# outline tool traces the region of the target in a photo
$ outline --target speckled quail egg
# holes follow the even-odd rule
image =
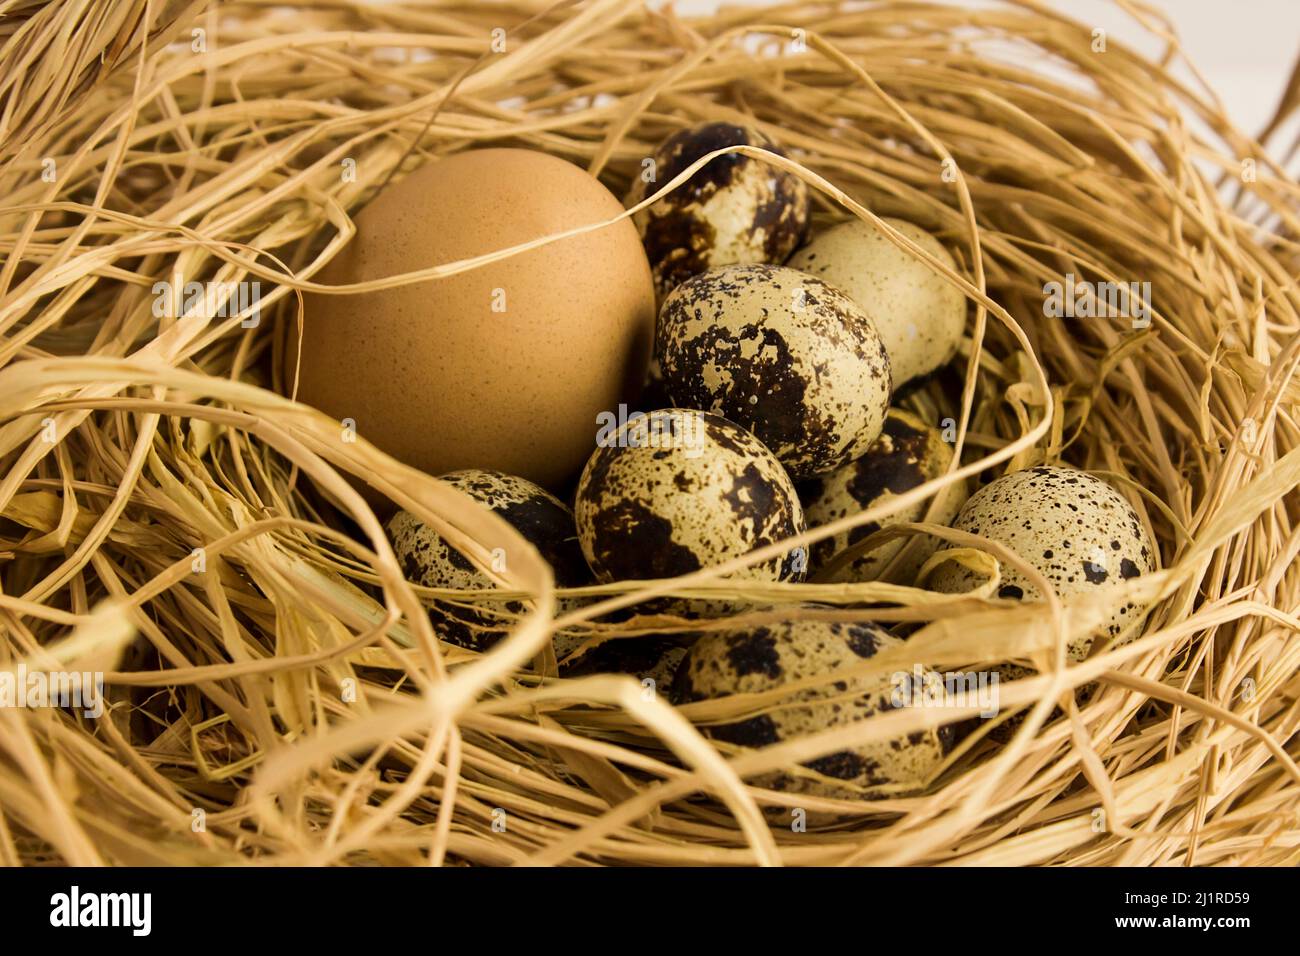
[[[692,643],[699,636],[695,634],[652,634],[641,636],[608,640],[561,664],[560,675],[568,679],[597,674],[628,674],[641,682],[652,681],[656,691],[668,696],[672,690],[673,676]]]
[[[903,642],[875,625],[799,619],[737,632],[706,633],[692,645],[675,678],[675,698],[682,703],[771,690],[800,679],[824,675],[849,667]],[[835,798],[862,796],[851,788],[890,784],[919,789],[952,746],[952,729],[916,731],[904,738],[874,742],[822,756],[802,766],[816,775],[792,768],[769,772],[752,779],[755,784],[771,789]],[[744,747],[758,748],[856,722],[893,707],[891,675],[876,675],[797,690],[757,715],[730,723],[700,726],[707,736]]]
[[[952,447],[942,439],[942,433],[904,409],[890,408],[883,431],[861,458],[823,477],[806,482],[798,488],[809,528],[818,527],[864,511],[945,474],[952,460]],[[815,574],[842,550],[893,523],[922,521],[931,502],[924,501],[876,522],[872,522],[815,543],[810,552],[810,574]],[[827,580],[838,582],[874,582],[908,541],[889,541],[839,567]],[[938,546],[938,540],[927,537],[910,549],[905,566],[896,568],[891,578],[897,583],[912,584],[922,564]],[[965,481],[959,481],[940,491],[938,507],[930,519],[940,524],[949,524],[966,498]]]
[[[686,278],[711,268],[734,263],[782,263],[799,244],[805,235],[809,219],[809,198],[806,185],[794,175],[750,156],[734,153],[715,158],[681,186],[632,218],[641,234],[660,298]],[[785,155],[768,137],[752,127],[723,122],[710,122],[677,131],[655,150],[652,160],[635,182],[624,204],[629,207],[674,179],[694,162],[713,151],[730,146],[749,145]],[[654,178],[646,183],[646,169]]]
[[[663,409],[631,418],[602,442],[586,465],[576,493],[575,513],[582,552],[600,581],[673,577],[717,564],[800,533],[804,529],[802,511],[791,480],[771,452],[748,431],[718,415],[686,409]],[[761,580],[795,580],[802,576],[804,562],[792,554],[748,567],[737,577]]]
[[[590,583],[590,575],[578,544],[573,515],[565,504],[529,480],[500,472],[474,469],[449,473],[441,479],[488,507],[515,528],[552,566],[557,587],[578,587]],[[407,511],[398,511],[389,521],[386,529],[407,580],[426,587],[461,589],[488,589],[496,585],[434,530]],[[439,637],[451,643],[474,650],[485,651],[505,635],[501,617],[493,611],[523,612],[523,605],[513,600],[481,608],[435,600],[429,616]],[[560,656],[570,651],[573,640],[558,634],[555,649]],[[509,567],[509,550],[505,543],[494,557]],[[561,609],[573,606],[562,598]]]
[[[791,257],[789,266],[817,276],[844,291],[872,317],[889,353],[896,388],[947,363],[955,354],[965,327],[967,307],[964,295],[931,270],[925,263],[893,245],[874,225],[856,219],[827,229]],[[888,217],[885,221],[943,263],[954,267],[953,257],[938,240],[913,223]]]
[[[846,295],[816,278],[787,268],[767,265],[741,265],[709,271],[679,285],[662,304],[657,331],[657,351],[666,387],[676,405],[712,410],[753,431],[798,480],[831,471],[861,455],[882,430],[893,383],[887,353],[871,319]]]
[[[951,527],[1002,543],[1043,574],[1059,596],[1066,599],[1155,571],[1155,548],[1134,507],[1109,484],[1085,472],[1068,467],[1038,466],[1004,475],[975,493],[959,512]],[[966,592],[984,582],[980,575],[951,560],[936,567],[929,579],[931,589],[948,593]],[[1003,566],[999,597],[1032,600],[1042,597],[1014,568]],[[1142,612],[1130,602],[1113,613],[1105,626],[1110,637],[1116,636]],[[1092,645],[1093,635],[1074,640],[1068,649],[1071,660],[1083,660]]]

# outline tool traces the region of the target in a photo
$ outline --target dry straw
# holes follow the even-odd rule
[[[0,708],[0,863],[1093,864],[1293,864],[1300,861],[1300,618],[1300,378],[1300,186],[1203,88],[1173,78],[1180,54],[1169,23],[1142,4],[1125,5],[1167,48],[1154,64],[1038,2],[973,11],[919,4],[793,4],[687,20],[625,2],[400,5],[112,2],[0,3],[0,197],[0,666],[105,671],[110,713],[98,722],[70,709]],[[482,562],[508,528],[451,489],[341,435],[340,424],[282,397],[270,371],[296,339],[302,289],[352,232],[350,216],[385,182],[441,154],[500,142],[542,149],[588,167],[620,193],[662,136],[688,122],[743,117],[790,147],[790,167],[815,187],[819,220],[901,214],[942,236],[961,261],[957,274],[927,260],[972,300],[970,333],[956,369],[906,398],[916,411],[957,424],[961,469],[893,506],[924,498],[961,476],[1059,459],[1106,477],[1139,508],[1161,548],[1161,570],[1103,601],[1018,607],[994,598],[995,584],[955,599],[895,585],[721,585],[716,570],[639,589],[607,584],[559,622],[551,572],[532,551],[495,580],[536,600],[508,639],[482,657],[437,642],[421,605],[435,594],[406,584],[373,514],[341,473],[362,475]],[[1009,743],[994,742],[984,721],[918,795],[878,790],[852,802],[793,797],[742,784],[756,772],[971,714],[910,708],[755,753],[716,749],[691,726],[772,706],[772,693],[672,708],[625,676],[556,681],[547,635],[559,625],[599,642],[686,624],[673,618],[609,620],[607,612],[667,592],[745,598],[749,623],[797,615],[922,624],[899,655],[860,664],[860,673],[1032,659],[1039,673],[1002,688],[1003,715],[1028,714]],[[1069,273],[1096,281],[1150,282],[1151,323],[1045,317],[1042,286]],[[261,322],[204,304],[173,317],[155,315],[155,281],[261,282]],[[1135,596],[1155,602],[1139,629],[1067,669],[1066,641]],[[838,823],[800,833],[770,818],[795,806],[839,814]],[[1282,131],[1300,96],[1293,80],[1273,126]],[[971,557],[993,571],[1013,554]]]

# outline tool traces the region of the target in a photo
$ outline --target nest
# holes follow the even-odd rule
[[[1180,54],[1170,25],[1140,13],[1167,49],[1157,64],[1036,3],[976,11],[933,5],[793,4],[687,20],[622,0],[367,6],[345,1],[282,10],[264,4],[21,3],[0,30],[0,230],[6,255],[0,277],[0,667],[103,672],[107,712],[98,720],[72,708],[0,708],[0,862],[87,864],[1294,864],[1300,860],[1300,500],[1300,291],[1300,186],[1206,91],[1170,73]],[[970,334],[953,368],[905,397],[909,408],[953,419],[961,467],[888,506],[900,509],[958,480],[1043,462],[1066,462],[1106,478],[1136,506],[1160,547],[1159,570],[1095,601],[1012,606],[989,588],[956,597],[893,584],[736,584],[718,567],[677,580],[558,591],[539,557],[496,575],[498,592],[438,593],[406,583],[375,515],[344,475],[361,476],[488,568],[483,540],[507,533],[483,508],[363,442],[340,442],[338,423],[289,399],[278,369],[314,276],[352,233],[351,215],[390,180],[450,151],[501,144],[541,149],[586,167],[621,195],[655,144],[684,123],[745,119],[789,148],[786,164],[813,188],[817,221],[901,215],[940,236],[960,261],[947,275],[971,300]],[[1003,740],[984,725],[955,748],[922,791],[840,801],[766,791],[744,780],[869,740],[885,740],[971,713],[909,708],[758,751],[738,752],[702,737],[696,725],[772,706],[769,694],[673,707],[624,675],[555,679],[549,637],[558,628],[594,643],[691,623],[617,611],[666,594],[748,601],[745,622],[799,614],[912,625],[908,661],[967,671],[1014,659],[1035,665],[1001,691]],[[1097,282],[1150,282],[1149,324],[1044,315],[1044,285],[1068,274]],[[425,610],[435,598],[500,608],[502,595],[527,599],[507,638],[483,655],[438,643]],[[213,301],[156,316],[154,284],[177,276],[213,283],[260,282],[260,321]],[[1073,665],[1062,649],[1125,599],[1150,604],[1140,626]],[[799,831],[770,817],[798,806],[833,820]],[[792,547],[882,517],[880,507],[785,544]],[[1300,96],[1299,74],[1269,130],[1281,129]],[[861,664],[862,675],[906,664],[889,656]],[[472,267],[459,262],[407,282]],[[561,596],[586,599],[559,616]]]

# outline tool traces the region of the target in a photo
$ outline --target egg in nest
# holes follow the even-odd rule
[[[965,328],[967,308],[965,296],[916,257],[892,244],[874,224],[854,219],[825,230],[791,257],[789,266],[816,276],[844,291],[872,317],[889,354],[896,387],[939,368],[954,357]],[[955,268],[954,259],[941,242],[913,223],[888,217],[884,221],[948,267]]]
[[[903,409],[890,408],[883,431],[861,458],[823,477],[806,482],[799,488],[807,525],[812,529],[867,510],[947,473],[954,451],[939,431]],[[881,519],[814,543],[810,555],[810,573],[816,574],[839,552],[881,529],[897,523],[922,521],[929,506],[928,499]],[[885,543],[843,565],[827,579],[832,582],[864,582],[877,580],[881,573],[911,539],[899,539]],[[891,579],[898,583],[911,585],[922,564],[938,546],[938,541],[928,536],[910,549],[905,565],[895,569]],[[966,498],[966,482],[958,481],[939,492],[939,501],[931,521],[946,525],[951,521]]]
[[[484,467],[527,478],[555,491],[568,488],[592,450],[590,423],[601,412],[635,400],[652,350],[656,301],[649,265],[633,224],[622,220],[600,229],[571,236],[451,276],[354,294],[306,293],[300,338],[295,333],[284,351],[286,384],[298,379],[297,398],[353,428],[356,434],[404,463],[432,475]],[[587,171],[563,159],[533,149],[474,149],[439,158],[387,184],[355,217],[355,235],[313,280],[328,287],[371,282],[469,259],[620,216],[624,209],[616,197]]]
[[[575,678],[599,674],[627,674],[664,695],[671,694],[674,674],[698,634],[652,634],[608,640],[561,664],[560,677]]]
[[[688,409],[663,409],[633,417],[616,431],[600,440],[580,479],[575,500],[575,514],[582,551],[590,567],[601,581],[668,578],[712,566],[800,533],[804,528],[802,511],[792,481],[772,453],[748,431],[718,415]],[[804,565],[792,553],[751,566],[735,576],[763,580],[798,580]]]
[[[797,620],[742,631],[706,633],[693,644],[676,674],[674,696],[682,703],[767,691],[804,678],[826,676],[827,683],[798,690],[755,715],[735,722],[700,726],[706,736],[748,748],[760,748],[860,721],[893,708],[892,674],[836,680],[832,674],[903,642],[874,624]],[[860,797],[859,788],[890,784],[913,790],[921,788],[952,747],[953,731],[947,727],[917,731],[901,738],[873,742],[822,756],[802,765],[810,774],[792,768],[768,772],[752,778],[752,782],[765,788],[832,798]]]
[[[632,217],[644,243],[658,293],[661,297],[683,280],[714,267],[737,263],[782,263],[804,238],[809,220],[809,199],[806,185],[796,176],[760,160],[736,152],[713,159],[683,185]],[[677,131],[666,139],[652,154],[653,182],[638,178],[624,203],[630,207],[676,177],[695,162],[716,149],[740,145],[755,146],[780,155],[784,154],[769,138],[753,127],[723,122],[709,122]]]
[[[1041,573],[1062,599],[1091,593],[1155,570],[1155,549],[1143,523],[1129,502],[1107,483],[1087,473],[1068,467],[1038,466],[1006,474],[975,493],[960,510],[951,527],[1001,543]],[[949,593],[967,592],[984,582],[981,575],[950,560],[937,566],[928,580],[933,590]],[[1034,601],[1043,597],[1016,569],[1003,565],[999,597]],[[1116,610],[1104,625],[1109,636],[1114,637],[1141,615],[1143,609],[1130,602]],[[1072,642],[1067,652],[1075,662],[1086,657],[1095,636],[1088,634]]]
[[[590,583],[590,575],[578,545],[573,514],[564,503],[527,479],[495,471],[474,469],[445,474],[441,479],[491,509],[529,541],[552,567],[557,587],[579,587]],[[407,580],[426,587],[453,589],[490,589],[497,585],[430,527],[409,512],[400,510],[388,521],[387,532]],[[526,608],[518,601],[497,602],[484,609],[437,599],[429,615],[439,638],[476,651],[486,651],[506,634],[501,616],[493,611],[520,613]],[[558,634],[555,649],[558,657],[570,652],[576,641]],[[509,548],[503,547],[493,557],[509,567]],[[561,609],[573,603],[560,600]]]
[[[893,387],[888,355],[871,319],[847,295],[814,277],[780,266],[742,265],[713,270],[680,284],[662,304],[657,329],[657,353],[665,385],[676,406],[711,410],[754,432],[797,480],[828,472],[861,455],[881,432]]]

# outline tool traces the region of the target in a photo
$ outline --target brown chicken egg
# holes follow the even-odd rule
[[[634,226],[626,220],[449,277],[359,294],[309,294],[306,301],[297,398],[351,425],[356,433],[405,463],[435,475],[467,467],[500,469],[558,491],[577,474],[594,447],[596,415],[634,400],[645,378],[653,335],[655,300],[648,262]],[[356,217],[357,234],[316,279],[331,286],[385,278],[488,253],[556,232],[607,220],[623,211],[620,202],[597,180],[576,165],[541,152],[496,148],[464,152],[436,160],[384,188]]]

